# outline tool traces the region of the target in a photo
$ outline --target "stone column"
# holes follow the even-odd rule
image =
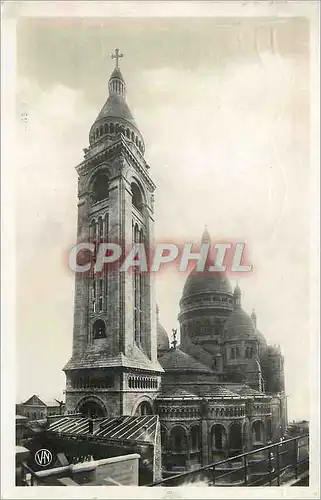
[[[201,426],[201,462],[202,466],[204,466],[211,462],[212,458],[212,450],[210,446],[209,448],[209,421],[206,419],[202,419]]]

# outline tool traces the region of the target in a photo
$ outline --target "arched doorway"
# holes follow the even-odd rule
[[[186,432],[184,428],[180,426],[174,426],[171,431],[171,456],[172,454],[173,465],[178,466],[184,467],[186,466],[188,450],[187,436]]]
[[[107,416],[107,413],[105,408],[102,402],[100,402],[98,398],[84,398],[84,400],[80,401],[77,406],[77,410],[76,408],[77,413],[81,413],[84,417],[91,418],[102,418]]]
[[[229,430],[229,449],[234,455],[242,452],[242,445],[243,447],[242,438],[242,427],[240,423],[239,422],[235,422],[230,425]]]
[[[140,416],[149,415],[153,415],[153,411],[152,407],[150,403],[146,401],[142,401],[137,407],[135,413],[135,415]]]
[[[226,432],[224,426],[223,426],[219,424],[216,424],[212,427],[211,432],[211,441],[212,457],[213,461],[217,458],[222,456],[225,454],[226,446]]]
[[[264,425],[262,421],[260,420],[256,420],[252,425],[252,443],[253,447],[256,446],[263,446],[264,444],[265,439],[264,430]]]

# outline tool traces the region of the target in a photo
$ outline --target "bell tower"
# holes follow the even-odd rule
[[[163,370],[157,360],[156,313],[153,276],[134,267],[127,271],[121,271],[119,267],[104,267],[101,273],[96,273],[93,265],[88,273],[77,273],[75,279],[74,325],[72,357],[64,368],[66,375],[66,409],[76,411],[92,417],[153,413],[153,401],[157,395]],[[119,67],[119,58],[123,57],[117,48],[112,56],[116,63],[108,83],[109,96],[90,130],[88,148],[84,149],[84,159],[76,168],[78,175],[78,206],[77,243],[89,242],[94,244],[96,257],[100,245],[105,242],[117,243],[123,251],[136,243],[143,243],[147,255],[154,242],[154,220],[153,199],[155,186],[149,173],[149,167],[144,158],[145,147],[143,138],[130,111],[126,99],[126,84]]]

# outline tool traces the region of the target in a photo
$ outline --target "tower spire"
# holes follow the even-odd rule
[[[207,228],[207,225],[205,225],[204,230],[201,241],[203,243],[210,244],[211,242],[211,238]]]
[[[234,291],[234,298],[235,308],[240,308],[241,306],[241,290],[238,284],[238,280],[235,288]]]
[[[254,307],[252,310],[251,317],[253,324],[256,329],[257,326],[257,317]]]

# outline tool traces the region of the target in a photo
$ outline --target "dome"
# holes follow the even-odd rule
[[[242,338],[257,339],[254,328],[253,323],[249,315],[241,308],[236,308],[231,314],[226,321],[224,328],[224,333],[227,340]]]
[[[259,342],[261,346],[266,347],[267,347],[267,343],[265,338],[263,334],[258,330],[255,331],[255,332]]]
[[[184,286],[182,298],[195,294],[209,292],[223,293],[232,295],[232,289],[229,281],[225,274],[217,271],[213,272],[209,271],[206,267],[204,271],[196,271],[196,265],[187,278]]]
[[[164,327],[158,322],[157,323],[157,350],[169,350],[169,338],[167,333]]]
[[[122,96],[115,94],[111,94],[108,98],[96,119],[95,123],[101,119],[110,118],[119,118],[123,119],[127,121],[137,128],[137,126],[128,105],[125,100]]]
[[[194,358],[179,349],[172,349],[159,359],[159,362],[165,371],[186,372],[209,373],[213,373],[208,367],[204,365]]]

